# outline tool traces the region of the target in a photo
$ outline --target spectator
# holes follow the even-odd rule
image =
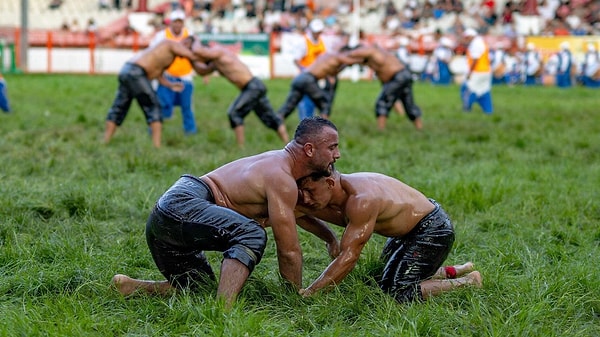
[[[516,5],[511,1],[510,0],[505,3],[505,5],[502,14],[502,21],[503,25],[509,25],[513,23],[513,13],[515,9]]]
[[[506,83],[505,75],[506,73],[506,61],[505,63],[506,54],[504,46],[500,45],[494,49],[490,50],[490,56],[492,75],[492,84],[501,84]]]
[[[67,20],[65,19],[64,19],[62,24],[61,25],[60,29],[62,30],[60,31],[66,32],[70,31],[70,26]]]
[[[600,54],[593,43],[587,43],[587,50],[583,61],[581,75],[582,73],[582,84],[587,87],[594,88],[600,88]]]
[[[94,35],[97,31],[97,26],[95,22],[94,18],[89,18],[87,24],[86,29],[86,33],[88,34],[93,33]]]
[[[106,10],[110,9],[110,5],[108,0],[99,0],[98,2],[98,6],[99,10]]]
[[[439,19],[446,13],[446,7],[443,2],[442,0],[437,0],[434,6],[433,11],[433,15],[434,19],[438,20]]]
[[[452,60],[453,54],[453,42],[447,37],[441,37],[439,41],[439,45],[435,49],[433,53],[434,60],[435,64],[433,75],[433,83],[439,85],[449,85],[452,81],[452,75],[449,66],[450,61]]]
[[[3,112],[8,113],[11,111],[9,102],[7,94],[7,90],[6,83],[1,73],[0,74],[0,108]]]
[[[549,0],[542,0],[537,9],[540,16],[543,22],[542,21],[543,26],[545,26],[555,17],[556,9]]]
[[[472,28],[467,28],[463,34],[463,36],[467,44],[467,59],[469,67],[465,81],[462,85],[460,90],[463,107],[464,112],[470,112],[474,103],[478,103],[485,114],[493,114],[493,109],[491,91],[492,77],[489,53],[489,48],[481,35],[477,34],[476,30]]]
[[[570,49],[570,45],[567,41],[560,43],[560,50],[557,55],[558,55],[558,62],[556,78],[556,85],[560,88],[570,88],[572,85],[572,73],[575,69],[573,65],[573,58]]]
[[[522,65],[525,78],[524,84],[529,86],[534,85],[540,84],[541,78],[542,65],[542,61],[540,53],[535,49],[535,45],[533,43],[529,42],[526,47],[526,51],[523,56],[523,65]]]
[[[410,65],[411,53],[409,49],[410,40],[408,37],[404,36],[400,36],[398,39],[399,46],[396,52],[396,55],[399,60],[410,70]]]
[[[49,9],[54,10],[60,8],[63,3],[63,0],[51,0],[49,4]]]
[[[70,31],[74,33],[78,33],[81,32],[81,27],[77,18],[74,18],[71,23],[70,30]]]
[[[551,23],[552,31],[552,35],[557,36],[567,36],[571,35],[571,33],[566,23],[562,20],[558,18],[555,18]]]

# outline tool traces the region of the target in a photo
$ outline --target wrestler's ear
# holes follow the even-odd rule
[[[303,147],[305,152],[307,156],[312,157],[314,153],[314,147],[312,143],[308,142],[303,145]]]
[[[327,177],[326,180],[327,186],[328,184],[329,189],[332,189],[335,185],[335,179],[332,177]]]

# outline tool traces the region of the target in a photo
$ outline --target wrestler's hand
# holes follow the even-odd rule
[[[329,255],[332,259],[335,259],[340,253],[340,245],[339,240],[336,239],[334,242],[330,242],[326,243],[326,245]]]
[[[172,83],[171,86],[171,90],[175,91],[176,92],[182,92],[184,89],[184,85],[185,84],[177,82],[179,83]]]
[[[312,290],[311,292],[309,288],[304,288],[306,289],[300,289],[299,292],[300,295],[305,298],[310,296],[311,294],[312,296]]]

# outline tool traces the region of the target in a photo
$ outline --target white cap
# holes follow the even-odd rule
[[[318,33],[322,32],[325,27],[323,21],[319,19],[314,19],[310,22],[309,27],[309,28],[312,32],[316,33]]]
[[[409,38],[405,36],[400,36],[398,40],[400,46],[408,46],[410,42]]]
[[[453,45],[453,44],[452,40],[447,37],[443,36],[445,37],[441,37],[439,42],[440,42],[441,45],[447,47],[452,47]]]
[[[570,46],[569,42],[565,41],[560,44],[560,49],[563,50],[567,50],[571,47]]]
[[[588,43],[587,46],[587,50],[591,52],[597,51],[596,50],[595,45],[592,43]]]
[[[399,26],[400,28],[400,20],[396,18],[393,18],[389,20],[386,25],[386,28],[392,31],[396,30]]]
[[[180,10],[175,10],[171,12],[169,16],[170,21],[183,20],[181,21],[185,20],[186,16],[184,12]]]
[[[475,29],[471,28],[468,28],[463,32],[463,36],[468,37],[473,37],[477,36],[477,31]]]
[[[531,42],[528,42],[526,46],[527,50],[532,51],[535,49],[535,45]]]

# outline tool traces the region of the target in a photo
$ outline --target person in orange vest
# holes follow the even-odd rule
[[[492,75],[490,58],[489,53],[489,48],[482,37],[472,28],[467,28],[463,34],[467,47],[466,53],[468,65],[468,69],[465,80],[461,87],[461,96],[464,112],[470,112],[473,104],[477,102],[481,107],[484,113],[489,114],[493,113],[491,90],[492,86]]]
[[[304,72],[309,66],[313,64],[318,57],[327,51],[326,45],[321,37],[321,33],[325,27],[323,21],[319,19],[313,19],[309,24],[308,31],[303,35],[304,43],[298,49],[294,61],[295,65],[299,68],[300,72]],[[315,106],[311,99],[307,96],[304,96],[298,106],[299,118],[300,120],[314,115]],[[326,86],[328,82],[328,79],[324,79],[320,85],[325,90],[330,90]]]
[[[159,84],[156,91],[159,99],[163,118],[168,119],[172,117],[174,106],[180,106],[182,115],[183,129],[186,134],[193,134],[197,133],[197,129],[194,114],[192,108],[192,101],[194,86],[193,79],[194,73],[193,68],[189,60],[178,56],[163,74],[170,82],[175,82],[183,84],[183,91],[175,91],[168,87]],[[180,10],[174,10],[169,17],[169,26],[165,29],[157,33],[149,45],[153,46],[165,39],[177,41],[183,40],[191,33],[184,27],[185,13]]]
[[[0,108],[3,112],[8,113],[11,111],[9,102],[7,94],[6,83],[1,73],[0,74]]]

